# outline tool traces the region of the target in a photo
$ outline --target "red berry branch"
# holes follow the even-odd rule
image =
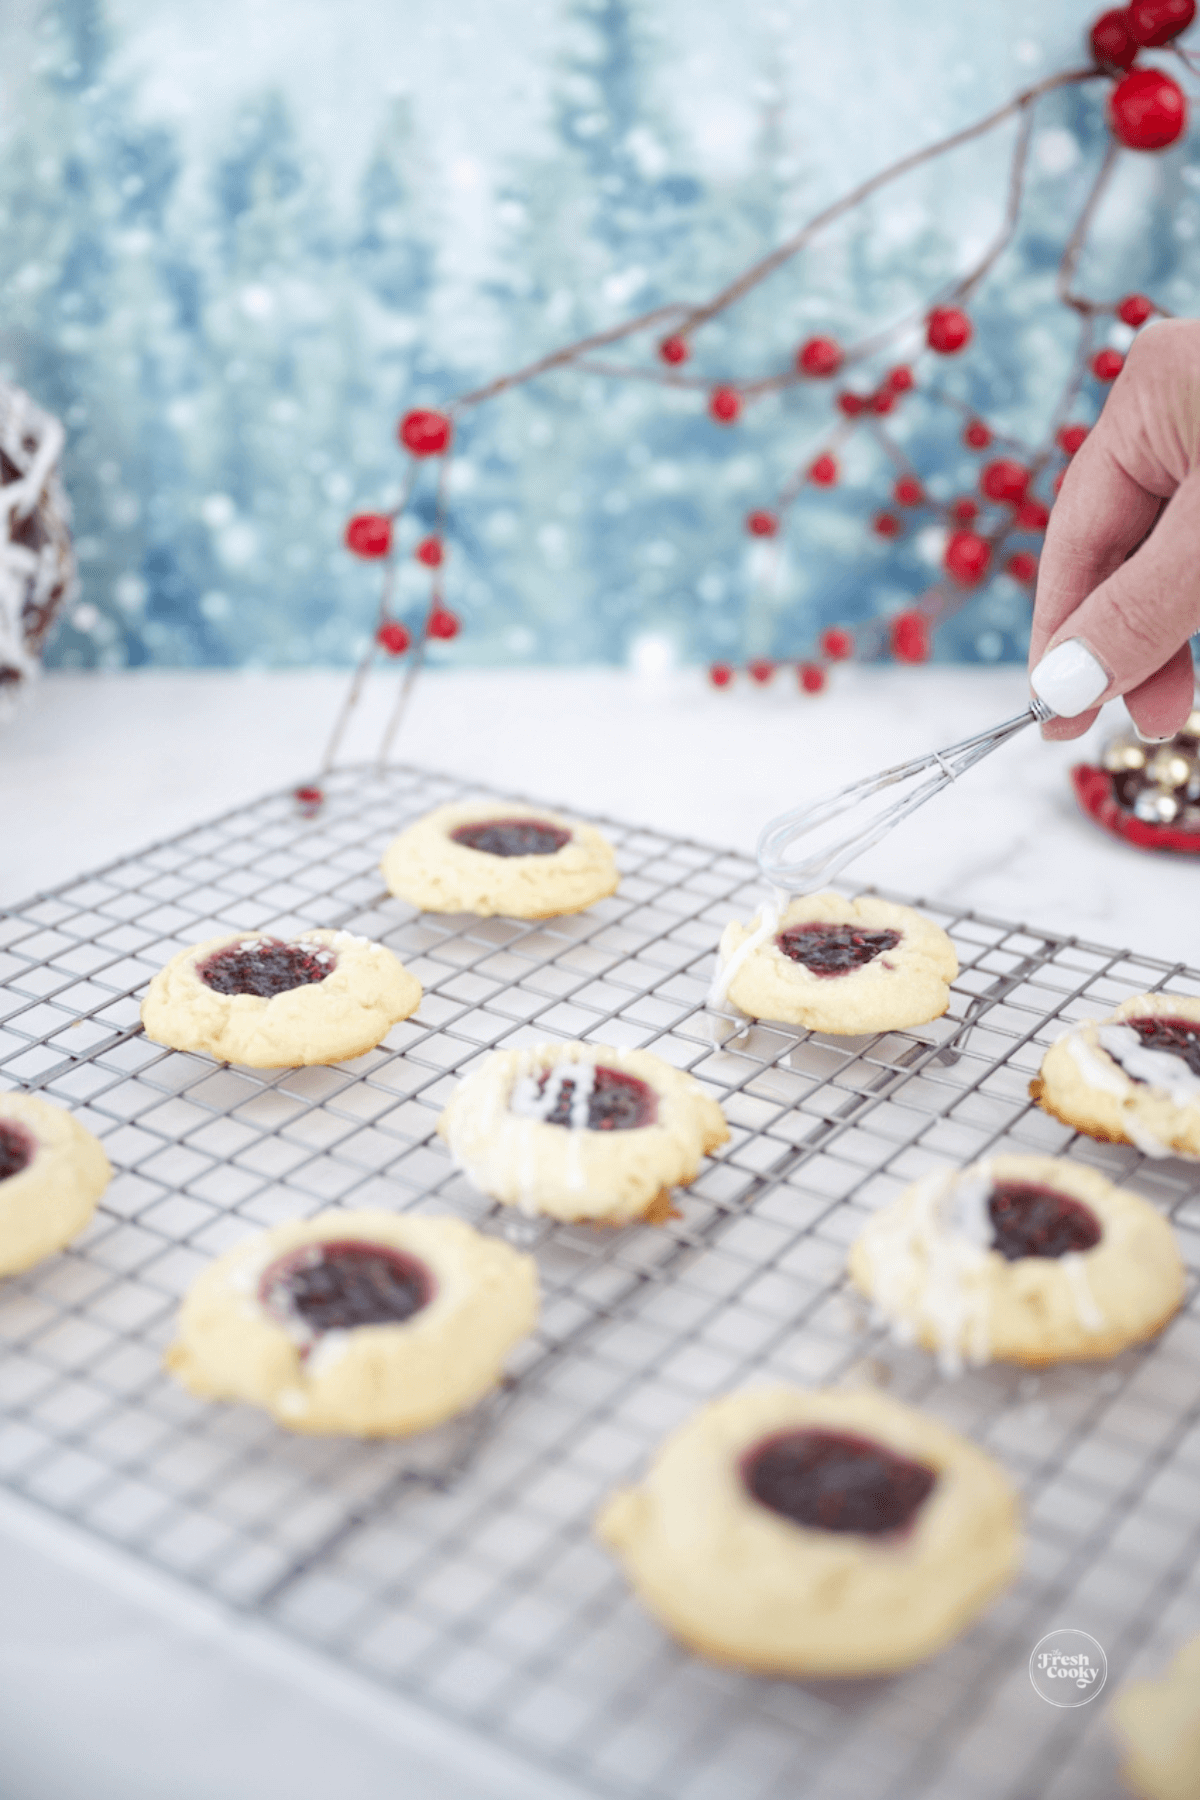
[[[713,422],[731,429],[764,397],[803,383],[829,383],[830,427],[799,459],[777,495],[746,514],[746,532],[773,545],[785,532],[790,511],[806,487],[832,488],[843,478],[839,454],[852,434],[867,432],[893,471],[889,505],[873,514],[869,529],[884,539],[900,537],[915,523],[936,523],[945,532],[941,576],[910,608],[855,629],[830,625],[794,666],[799,689],[814,695],[825,687],[831,667],[856,655],[919,664],[930,657],[934,632],[998,569],[1033,590],[1037,574],[1037,551],[1010,540],[1043,534],[1067,463],[1086,438],[1088,427],[1069,418],[1089,383],[1109,385],[1124,366],[1120,351],[1095,343],[1096,321],[1108,317],[1136,331],[1168,309],[1141,293],[1106,300],[1076,293],[1073,282],[1100,202],[1123,152],[1155,153],[1178,141],[1187,126],[1187,103],[1179,83],[1159,66],[1139,61],[1145,50],[1167,50],[1189,71],[1200,66],[1176,40],[1194,20],[1196,0],[1136,0],[1098,16],[1088,32],[1089,65],[1051,74],[971,125],[892,163],[838,199],[701,304],[670,303],[566,345],[433,409],[410,409],[399,422],[398,439],[409,459],[401,496],[391,511],[358,513],[346,524],[345,545],[352,554],[383,567],[376,627],[355,671],[327,748],[321,774],[331,768],[375,657],[409,659],[378,756],[382,765],[395,738],[430,642],[456,637],[460,621],[445,604],[447,472],[458,423],[469,410],[562,369],[695,390]],[[805,339],[785,366],[762,376],[713,379],[687,370],[696,334],[799,255],[821,232],[900,176],[1016,119],[1018,127],[1009,167],[1007,203],[999,230],[972,267],[916,312],[851,345],[825,332]],[[1073,368],[1052,409],[1044,441],[1031,447],[1005,435],[937,386],[940,360],[968,354],[976,337],[969,300],[1015,237],[1021,214],[1032,131],[1038,104],[1052,92],[1095,81],[1105,81],[1109,144],[1059,262],[1055,294],[1079,319]],[[962,416],[962,444],[983,456],[976,493],[935,500],[889,429],[889,420],[918,390],[926,400]],[[428,603],[415,631],[394,614],[397,527],[428,464],[436,463],[434,527],[413,552],[430,577]],[[600,358],[611,347],[638,338],[651,340],[648,360],[616,364]],[[778,665],[761,657],[747,664],[744,673],[757,684],[771,680]],[[898,350],[905,356],[862,384],[853,373]],[[722,661],[708,671],[714,687],[728,687],[738,671]],[[316,784],[296,791],[302,805],[319,806],[322,789]]]

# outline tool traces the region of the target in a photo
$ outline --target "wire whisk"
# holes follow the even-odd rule
[[[833,881],[853,860],[880,841],[893,828],[1004,742],[1032,723],[1043,723],[1055,715],[1043,701],[1035,697],[1026,712],[942,750],[936,750],[862,779],[821,800],[796,807],[769,822],[760,836],[756,857],[763,877],[776,888],[788,893],[808,893]],[[888,805],[844,838],[797,861],[790,858],[787,852],[820,827],[867,802],[878,793],[916,779],[932,769],[934,773],[903,798]]]

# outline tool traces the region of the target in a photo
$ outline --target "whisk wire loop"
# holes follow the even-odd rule
[[[1054,716],[1045,703],[1035,697],[1027,711],[945,749],[933,751],[864,778],[820,800],[794,808],[771,821],[760,836],[757,855],[760,872],[771,885],[790,893],[807,892],[832,880],[855,858],[876,844],[897,825],[1005,741],[1029,725]],[[910,792],[855,828],[851,833],[797,861],[788,856],[794,845],[822,826],[859,807],[890,788],[909,782],[932,770],[936,772]]]

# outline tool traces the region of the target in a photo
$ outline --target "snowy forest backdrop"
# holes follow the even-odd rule
[[[392,502],[402,474],[394,421],[573,337],[666,299],[703,297],[858,178],[987,111],[1024,82],[1078,60],[1091,8],[1070,0],[821,3],[793,0],[457,0],[443,8],[365,0],[213,0],[200,13],[180,0],[10,0],[0,27],[0,368],[65,420],[83,593],[47,657],[60,665],[349,663],[361,649],[375,609],[378,573],[340,547],[346,516]],[[565,373],[499,399],[463,423],[451,487],[447,600],[464,619],[462,638],[435,653],[458,661],[624,661],[639,635],[666,639],[681,660],[804,654],[820,626],[907,605],[932,579],[941,538],[931,527],[889,546],[866,529],[891,480],[866,442],[851,445],[842,486],[801,495],[772,581],[741,522],[803,458],[828,421],[828,389],[800,388],[756,407],[732,430],[706,419],[701,396]],[[776,367],[814,330],[849,339],[916,306],[974,256],[1000,220],[1011,135],[1008,129],[895,185],[698,338],[696,369],[743,376]],[[1053,301],[1053,267],[1106,140],[1099,84],[1054,96],[1041,112],[1020,239],[972,304],[977,343],[941,380],[1004,428],[1037,436],[1069,362],[1070,322]],[[1200,167],[1194,133],[1166,156],[1125,158],[1081,279],[1092,293],[1143,289],[1192,314],[1200,262]],[[1023,656],[1029,594],[1002,575],[938,636],[938,655],[992,661]],[[935,494],[968,490],[978,473],[949,414],[908,401],[896,433]],[[404,559],[400,594],[423,603],[424,573]],[[418,507],[400,539],[412,543],[431,523]]]

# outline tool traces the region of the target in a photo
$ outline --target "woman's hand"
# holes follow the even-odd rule
[[[1039,570],[1030,648],[1031,685],[1061,717],[1043,727],[1044,736],[1063,739],[1078,737],[1091,725],[1101,702],[1122,695],[1141,736],[1160,740],[1174,735],[1193,706],[1194,674],[1188,638],[1200,628],[1200,321],[1163,321],[1138,336],[1095,426],[1074,458],[1052,511]]]

